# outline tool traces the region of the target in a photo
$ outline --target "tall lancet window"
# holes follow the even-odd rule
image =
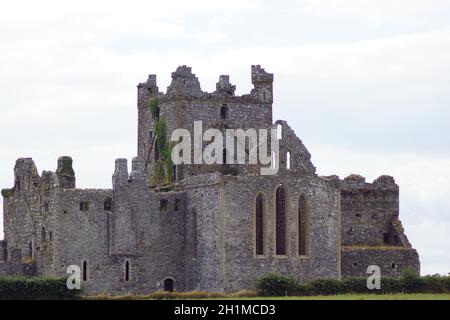
[[[287,222],[286,209],[286,192],[283,186],[279,186],[276,191],[276,216],[275,220],[276,226],[276,232],[275,236],[276,240],[276,255],[287,255],[287,230],[286,226]]]
[[[264,255],[265,251],[265,215],[264,200],[264,196],[259,192],[255,200],[255,251],[256,255]]]

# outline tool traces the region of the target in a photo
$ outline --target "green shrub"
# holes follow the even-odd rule
[[[390,277],[382,277],[381,280],[381,291],[383,294],[400,293],[404,292],[401,280],[400,278]]]
[[[424,289],[424,292],[431,293],[445,293],[449,291],[450,287],[448,288],[447,289],[447,284],[449,277],[443,277],[439,275],[429,275],[422,277]]]
[[[42,299],[46,300],[61,299],[72,299],[77,297],[81,290],[68,290],[66,283],[66,278],[35,277],[16,277],[6,276],[4,277],[0,277],[0,299],[5,300],[14,300],[18,299],[29,300]]]
[[[311,284],[312,283],[301,283],[297,285],[295,293],[296,296],[308,296],[313,295],[313,288]]]
[[[342,280],[343,284],[343,292],[348,293],[355,294],[368,293],[372,291],[374,291],[367,288],[367,278],[361,277],[354,277],[350,278],[346,278]]]
[[[299,287],[299,283],[293,278],[276,274],[268,274],[257,281],[256,286],[258,296],[284,296],[293,295],[297,293]]]
[[[339,294],[344,293],[343,287],[343,281],[336,279],[316,279],[310,282],[312,291],[314,295],[335,295]]]
[[[164,117],[160,117],[162,118],[156,123],[155,131],[156,135],[156,143],[158,148],[163,155],[166,148],[166,129],[167,131],[166,121]]]
[[[414,271],[406,270],[401,277],[381,277],[381,290],[369,290],[367,287],[367,278],[363,277],[359,277],[345,278],[341,280],[335,279],[316,279],[305,283],[301,283],[292,278],[273,274],[269,274],[258,280],[256,286],[258,295],[263,296],[277,296],[294,295],[298,296],[319,295],[356,294],[372,293],[377,294],[414,293],[450,293],[450,276],[442,276],[438,275],[421,277],[417,275]]]
[[[401,281],[402,287],[405,293],[416,293],[423,292],[425,288],[424,281],[416,272],[410,269],[406,269],[402,272],[401,277]]]
[[[158,98],[154,97],[156,98],[150,98],[148,102],[148,108],[153,118],[156,118],[157,114],[158,100]]]

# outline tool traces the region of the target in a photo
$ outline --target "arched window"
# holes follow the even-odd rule
[[[45,227],[42,227],[41,232],[41,242],[46,242],[46,232]]]
[[[223,119],[227,119],[228,117],[228,108],[226,104],[223,104],[221,108],[220,109],[220,118]]]
[[[256,255],[264,255],[265,251],[264,244],[265,246],[265,215],[264,200],[264,196],[259,192],[255,200],[255,251]]]
[[[308,226],[309,214],[307,201],[304,195],[299,198],[298,207],[298,255],[308,255],[308,232],[309,234]]]
[[[82,263],[82,279],[83,281],[87,281],[88,277],[87,276],[87,262],[85,259]]]
[[[276,255],[286,255],[287,253],[286,246],[287,248],[287,237],[286,224],[287,220],[286,213],[286,192],[283,186],[279,186],[276,191],[276,220],[275,218],[276,226]]]
[[[125,281],[129,281],[130,277],[130,262],[131,261],[127,260],[125,262],[125,273],[124,271],[125,278],[124,276],[125,280]]]
[[[291,154],[289,150],[286,154],[286,169],[289,170],[291,169]]]
[[[164,291],[173,292],[174,290],[174,280],[171,278],[166,278],[163,283],[164,287]]]

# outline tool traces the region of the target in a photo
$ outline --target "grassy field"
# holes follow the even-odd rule
[[[221,297],[217,296],[213,297],[202,296],[200,295],[196,296],[172,297],[167,299],[180,300],[450,300],[450,294],[374,294],[346,294],[344,295],[321,296],[277,297],[249,297],[225,296]],[[133,295],[121,296],[98,295],[98,296],[83,297],[86,299],[91,300],[166,300],[167,298],[161,297],[157,298],[150,296],[137,296]]]
[[[269,297],[247,298],[238,298],[243,299],[251,300],[255,299],[260,300],[450,300],[450,294],[386,294],[388,295],[364,294],[359,295],[357,294],[350,294],[346,295],[324,296],[289,297]]]

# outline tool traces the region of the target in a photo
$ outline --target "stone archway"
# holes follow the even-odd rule
[[[174,290],[174,286],[175,282],[173,278],[165,278],[163,282],[163,287],[164,291],[173,292]]]

